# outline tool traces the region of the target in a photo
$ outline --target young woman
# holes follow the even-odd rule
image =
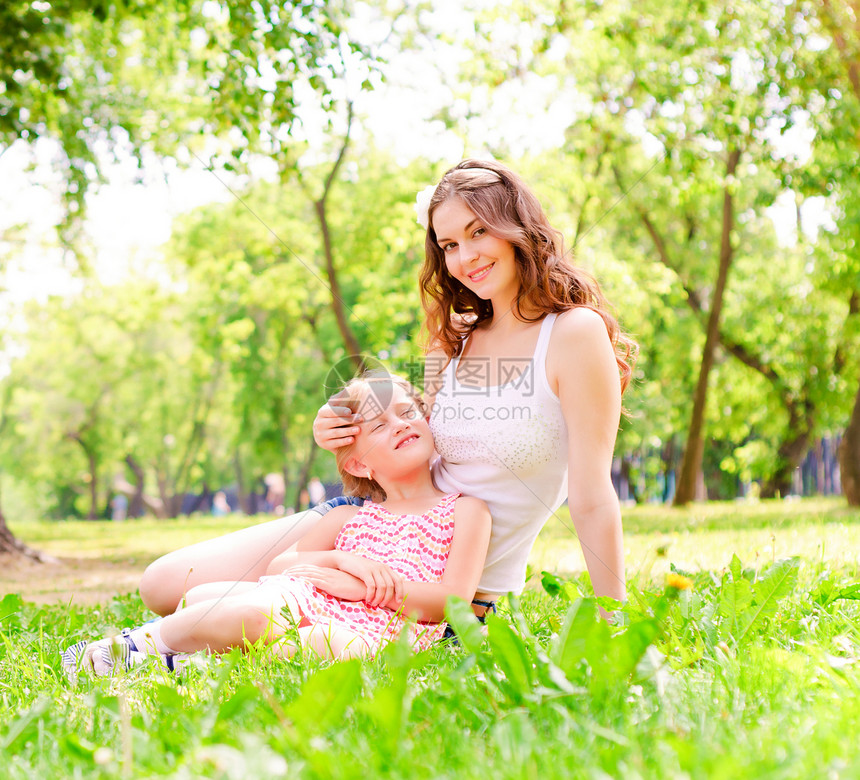
[[[347,493],[373,498],[362,506],[340,506],[327,513],[292,549],[276,557],[269,566],[271,574],[254,583],[241,581],[203,584],[189,590],[185,604],[173,614],[112,638],[92,643],[82,641],[62,653],[64,667],[73,677],[81,667],[102,676],[141,663],[154,654],[171,670],[196,651],[224,652],[234,647],[246,648],[262,641],[289,657],[301,646],[327,659],[372,655],[405,630],[414,649],[423,649],[442,636],[445,603],[450,594],[471,600],[480,577],[492,523],[486,505],[477,499],[439,491],[433,484],[429,467],[435,448],[420,396],[404,381],[387,375],[353,380],[339,396],[352,411],[370,407],[378,410],[363,423],[352,444],[338,450],[338,465]]]
[[[541,527],[566,498],[596,594],[622,600],[625,595],[622,532],[619,503],[609,476],[623,393],[631,377],[635,344],[621,333],[596,282],[568,261],[560,234],[551,227],[536,197],[514,173],[496,162],[465,160],[447,172],[433,191],[426,212],[425,261],[420,280],[431,346],[426,358],[425,393],[432,409],[430,422],[440,457],[432,469],[435,486],[444,492],[459,491],[486,501],[493,519],[492,535],[476,599],[486,606],[500,595],[523,588],[528,553]],[[173,610],[189,586],[224,578],[257,579],[272,560],[310,528],[331,505],[324,504],[314,510],[250,528],[166,555],[146,569],[140,592],[149,607],[162,614]],[[360,416],[334,402],[321,408],[313,428],[318,445],[333,451],[354,441]]]

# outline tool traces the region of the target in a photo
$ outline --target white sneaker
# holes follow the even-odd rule
[[[159,659],[166,669],[172,670],[171,658],[160,654],[146,653],[139,650],[130,636],[131,630],[126,628],[117,637],[109,637],[93,642],[83,640],[67,648],[60,654],[64,671],[72,682],[76,681],[79,671],[83,669],[97,676],[110,676],[119,671],[126,671],[134,667],[146,663],[149,658]]]

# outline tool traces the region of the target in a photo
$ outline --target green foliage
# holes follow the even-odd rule
[[[104,149],[130,148],[135,157],[142,161],[144,148],[188,161],[202,132],[220,137],[218,164],[230,168],[247,163],[249,152],[264,152],[277,160],[284,171],[295,161],[294,135],[298,121],[298,94],[306,85],[325,109],[331,109],[338,79],[343,79],[346,59],[363,77],[363,86],[368,89],[377,64],[365,45],[351,39],[346,28],[352,9],[351,3],[265,2],[238,0],[225,5],[178,0],[95,2],[76,0],[43,3],[9,0],[0,11],[0,151],[18,139],[27,143],[46,137],[57,143],[65,176],[65,193],[72,216],[83,211],[86,193],[105,163]]]
[[[178,677],[167,676],[153,665],[112,679],[81,679],[72,687],[59,670],[57,647],[83,636],[97,636],[146,618],[135,597],[115,599],[95,608],[40,607],[12,594],[0,600],[0,755],[9,778],[86,776],[173,777],[201,776],[332,777],[437,777],[608,776],[701,778],[751,776],[802,778],[818,775],[823,766],[846,778],[860,765],[856,742],[843,738],[860,724],[852,693],[858,684],[857,567],[830,569],[808,559],[776,562],[757,571],[733,558],[725,571],[702,571],[692,575],[692,588],[630,589],[630,599],[607,624],[579,581],[544,573],[546,589],[503,601],[500,615],[490,615],[483,630],[465,602],[452,600],[446,614],[460,636],[460,645],[441,644],[417,656],[403,643],[393,643],[376,660],[323,663],[303,656],[287,662],[264,651],[201,660]]]
[[[799,560],[795,558],[775,563],[765,571],[761,577],[752,582],[742,574],[740,560],[734,555],[727,574],[723,578],[719,606],[719,614],[722,619],[720,626],[722,635],[731,637],[739,644],[752,635],[753,629],[762,629],[768,619],[775,615],[778,601],[790,593],[797,579]]]

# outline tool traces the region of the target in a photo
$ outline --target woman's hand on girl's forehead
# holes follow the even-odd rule
[[[314,438],[318,445],[326,449],[332,450],[351,444],[354,436],[359,433],[358,423],[362,421],[361,414],[353,414],[352,410],[347,407],[336,404],[336,400],[333,398],[320,408],[313,424]]]

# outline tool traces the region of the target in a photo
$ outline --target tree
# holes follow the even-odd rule
[[[217,162],[232,166],[246,163],[252,151],[275,152],[295,133],[297,118],[297,89],[308,83],[326,101],[330,99],[330,52],[338,46],[359,63],[373,58],[344,36],[343,22],[349,18],[350,3],[264,2],[241,0],[223,5],[186,0],[99,2],[64,0],[48,4],[14,0],[0,8],[0,156],[15,142],[48,138],[57,143],[65,181],[64,198],[69,211],[60,233],[67,245],[74,246],[73,228],[79,226],[88,187],[99,178],[104,156],[97,151],[101,144],[114,151],[124,147],[140,160],[144,146],[162,154],[180,155],[201,132],[233,137],[216,156]],[[172,41],[190,39],[199,42],[182,49]],[[85,437],[78,431],[76,440],[83,449]],[[0,530],[8,530],[0,514]],[[175,37],[177,28],[187,34]]]
[[[614,201],[605,207],[631,211],[651,246],[650,253],[672,272],[704,333],[675,503],[683,504],[696,497],[704,447],[709,385],[720,347],[772,383],[787,411],[784,442],[780,445],[772,490],[783,489],[792,470],[804,453],[815,422],[810,401],[796,398],[792,387],[754,341],[731,335],[722,322],[731,296],[731,271],[741,257],[757,255],[752,228],[780,192],[780,185],[802,166],[779,151],[772,137],[776,128],[788,129],[800,112],[813,110],[818,98],[814,90],[796,88],[791,74],[806,42],[792,27],[792,13],[778,6],[749,3],[690,5],[680,8],[615,2],[596,9],[571,9],[555,18],[571,45],[565,63],[590,103],[571,130],[573,138],[589,137],[589,147],[609,156],[617,187]],[[747,308],[746,330],[760,315]]]
[[[860,138],[856,135],[857,122],[860,117],[860,2],[849,0],[843,3],[821,0],[806,11],[809,19],[817,19],[824,34],[830,39],[839,67],[823,78],[822,91],[827,95],[833,111],[844,117],[844,122],[824,121],[817,126],[821,141],[817,158],[820,174],[811,184],[813,192],[830,193],[836,183],[839,208],[838,234],[833,240],[840,250],[841,260],[829,274],[829,283],[841,287],[848,294],[848,313],[845,330],[846,342],[856,344],[860,312],[860,269],[856,249],[860,236],[860,226],[856,217],[860,203],[860,191],[856,179],[856,172],[860,159]],[[843,490],[850,506],[860,506],[860,385],[858,385],[849,419],[843,434],[838,453]]]
[[[339,178],[330,191],[331,205],[325,216],[329,241],[322,241],[315,227],[319,201],[307,193],[308,182],[331,171],[327,165],[300,171],[303,182],[258,183],[242,194],[242,201],[204,207],[187,216],[168,248],[178,280],[187,287],[186,302],[200,348],[207,354],[222,354],[225,376],[216,431],[208,440],[208,449],[223,447],[216,458],[233,460],[235,482],[245,487],[249,475],[279,471],[294,500],[306,482],[316,452],[309,435],[314,414],[327,397],[325,382],[340,381],[348,363],[353,370],[353,344],[346,343],[331,298],[326,268],[337,262],[338,300],[361,355],[385,357],[406,373],[414,372],[420,313],[415,278],[419,258],[415,246],[420,234],[411,204],[412,194],[428,176],[422,165],[402,169],[385,156],[366,148],[350,169],[350,177]],[[335,378],[327,376],[334,366],[341,367]]]

